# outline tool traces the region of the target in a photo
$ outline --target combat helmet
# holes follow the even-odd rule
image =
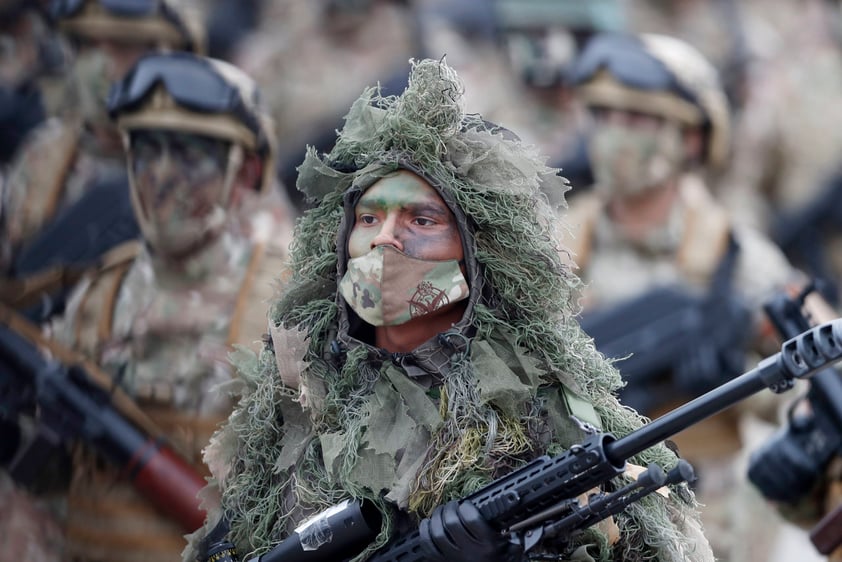
[[[587,105],[593,107],[606,107],[643,112],[676,121],[687,126],[700,126],[706,131],[706,143],[703,159],[709,166],[719,167],[726,161],[730,140],[730,120],[728,103],[716,70],[695,47],[673,37],[651,34],[642,34],[635,36],[611,33],[595,36],[587,45],[571,71],[570,80],[577,89],[579,98]]]
[[[171,0],[54,0],[50,7],[50,15],[61,31],[70,37],[147,44],[159,49],[182,50],[200,53],[204,51],[205,38],[201,23],[189,12]]]
[[[256,189],[263,192],[269,189],[274,179],[275,137],[272,119],[262,103],[256,82],[240,69],[226,62],[185,52],[149,54],[140,59],[126,77],[112,87],[108,100],[108,111],[124,135],[136,129],[164,129],[204,135],[229,141],[241,147],[244,151],[258,154],[263,162],[263,177]]]

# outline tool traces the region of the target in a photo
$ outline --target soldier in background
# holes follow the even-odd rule
[[[509,124],[527,141],[537,145],[578,189],[571,192],[572,197],[592,182],[584,140],[587,121],[574,100],[567,78],[571,65],[592,35],[602,32],[619,31],[625,28],[624,8],[618,0],[598,0],[585,3],[565,0],[493,0],[495,14],[500,27],[500,41],[504,56],[519,79],[519,95],[497,114],[491,114],[490,118]]]
[[[128,206],[124,156],[119,135],[107,115],[105,101],[111,82],[120,78],[145,53],[162,50],[200,50],[202,42],[201,34],[189,16],[168,0],[133,6],[111,0],[89,0],[70,2],[55,0],[50,6],[51,16],[60,30],[74,46],[74,59],[63,96],[65,104],[58,117],[48,120],[34,130],[11,164],[3,186],[3,213],[0,225],[0,269],[6,279],[0,286],[2,300],[21,309],[38,302],[42,294],[50,294],[62,288],[23,282],[43,270],[92,261],[111,246],[99,247],[104,241],[113,244],[138,235]],[[67,230],[42,242],[38,239],[52,222],[90,192],[101,192],[103,197],[86,204],[97,208],[83,230],[71,223]]]
[[[839,161],[842,150],[842,108],[838,102],[842,93],[842,47],[839,35],[839,5],[825,0],[808,0],[781,11],[783,15],[770,13],[766,16],[780,38],[775,49],[757,67],[735,142],[733,161],[717,194],[733,212],[735,219],[767,232],[803,270],[826,281],[826,296],[838,303],[842,279],[842,178]]]
[[[763,31],[756,23],[754,4],[762,4],[764,10],[768,9],[768,3],[742,0],[684,0],[677,2],[665,0],[640,0],[624,3],[629,32],[666,34],[680,39],[697,48],[718,71],[723,88],[729,100],[730,109],[736,114],[742,109],[753,63],[763,49]]]
[[[268,114],[259,104],[255,83],[233,65],[183,52],[145,56],[115,88],[108,104],[126,144],[132,204],[143,235],[143,243],[130,242],[107,253],[100,272],[81,281],[71,296],[65,315],[49,326],[53,339],[77,350],[108,371],[179,449],[192,455],[190,460],[201,474],[207,474],[199,454],[218,423],[229,414],[229,393],[218,387],[230,381],[228,357],[236,345],[257,346],[267,328],[267,304],[283,274],[292,225],[289,209],[274,179],[274,130]],[[115,468],[105,464],[91,451],[80,445],[74,448],[65,519],[66,559],[98,561],[176,560],[184,546],[183,529],[156,511]]]
[[[3,0],[0,4],[0,41],[2,45],[0,52],[0,165],[7,164],[28,132],[57,110],[59,85],[64,80],[70,56],[69,50],[50,24],[45,4],[30,0]]]
[[[686,366],[712,365],[714,373],[698,372],[714,384],[722,365],[736,362],[729,353],[735,345],[767,354],[773,342],[761,338],[761,303],[775,291],[799,281],[799,276],[778,249],[760,234],[734,224],[708,191],[705,174],[723,161],[728,151],[729,111],[715,69],[691,46],[672,37],[657,35],[605,35],[592,39],[574,66],[573,78],[577,94],[594,117],[588,146],[596,182],[592,191],[574,199],[569,212],[567,242],[586,287],[583,298],[586,331],[589,314],[623,307],[653,294],[657,288],[674,287],[689,295],[708,296],[718,302],[734,298],[733,318],[728,316],[712,331],[734,330],[735,338],[724,342],[723,353],[708,357],[693,357],[707,342],[697,341],[686,352]],[[764,518],[762,529],[747,508],[760,505],[760,497],[747,497],[739,484],[745,480],[738,461],[743,447],[734,408],[676,437],[680,453],[695,465],[700,476],[698,492],[706,531],[719,559],[766,561],[772,541],[756,532],[768,533],[775,521]],[[672,387],[659,392],[669,400],[650,405],[646,413],[653,416],[689,397],[689,389]],[[753,399],[741,407],[774,418],[776,405]],[[642,388],[645,398],[652,399],[659,391],[654,386]],[[744,356],[733,365],[735,375],[745,370]]]
[[[264,7],[259,28],[239,42],[230,60],[254,77],[261,86],[278,127],[286,133],[279,141],[279,175],[294,202],[302,208],[306,205],[294,188],[297,167],[303,159],[308,144],[322,151],[330,151],[349,105],[366,85],[379,82],[386,93],[398,94],[406,83],[406,60],[419,56],[421,49],[416,18],[409,2],[398,0],[291,0],[286,2],[269,3]]]

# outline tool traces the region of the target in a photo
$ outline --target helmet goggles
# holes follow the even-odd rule
[[[125,78],[111,87],[107,102],[109,115],[113,118],[124,111],[130,110],[140,105],[156,86],[161,84],[176,103],[192,111],[215,114],[224,113],[232,115],[254,134],[261,146],[266,144],[262,129],[255,114],[248,109],[238,88],[224,79],[209,61],[189,53],[180,52],[165,54],[151,54],[142,58]]]
[[[640,42],[632,38],[616,34],[604,34],[593,38],[588,42],[581,55],[571,68],[570,81],[573,85],[580,85],[590,80],[601,70],[605,70],[621,83],[631,88],[650,91],[668,91],[698,106],[698,101],[694,95],[678,81],[674,74],[659,60],[648,53]]]

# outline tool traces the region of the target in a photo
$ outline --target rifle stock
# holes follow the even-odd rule
[[[527,552],[546,538],[561,535],[563,542],[604,518],[620,512],[631,503],[658,488],[663,483],[676,483],[692,477],[692,470],[683,462],[662,478],[651,466],[636,483],[614,492],[592,494],[587,504],[581,506],[577,498],[594,490],[623,473],[628,459],[696,423],[766,388],[780,393],[792,388],[795,380],[809,377],[823,368],[842,359],[842,318],[808,330],[785,342],[780,352],[761,361],[757,367],[653,421],[621,438],[605,433],[592,433],[581,443],[554,457],[542,456],[461,500],[472,502],[489,524]],[[342,550],[345,545],[334,541],[329,528],[322,535],[322,542],[296,556],[300,536],[296,532],[275,548],[248,562],[274,562],[276,553],[285,550],[291,556],[283,558],[290,562],[331,560],[324,552]],[[416,530],[408,535],[396,538],[369,559],[378,562],[419,562],[428,558],[420,532]],[[372,539],[376,531],[360,525],[358,538],[365,533]],[[361,551],[345,551],[348,559]]]
[[[809,538],[818,551],[822,554],[828,555],[841,546],[842,546],[842,518],[842,505],[838,505],[830,512],[825,515],[809,532]]]

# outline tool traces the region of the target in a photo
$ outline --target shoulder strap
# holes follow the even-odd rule
[[[685,176],[680,186],[680,195],[684,203],[684,230],[677,255],[678,268],[689,278],[702,284],[708,284],[712,279],[723,258],[729,250],[731,236],[731,222],[725,209],[718,205],[699,179],[694,176]]]
[[[33,135],[32,143],[25,146],[20,164],[24,176],[19,181],[25,181],[25,200],[18,212],[23,214],[15,220],[20,222],[25,230],[36,228],[54,215],[64,195],[68,174],[78,153],[79,129],[72,124],[58,121],[50,124],[39,134]]]
[[[18,310],[22,310],[35,305],[45,295],[51,295],[63,289],[68,289],[74,285],[86,275],[106,270],[127,260],[133,260],[137,253],[139,247],[137,242],[132,241],[121,245],[108,252],[93,265],[87,265],[63,264],[50,267],[28,276],[19,278],[0,278],[0,301]]]
[[[240,288],[230,326],[227,341],[229,346],[239,344],[257,351],[264,336],[268,331],[268,312],[270,300],[289,275],[286,265],[286,251],[276,245],[259,243],[254,246],[248,268]]]
[[[87,286],[81,299],[77,315],[74,347],[83,351],[93,357],[98,357],[98,351],[101,343],[111,338],[116,302],[122,284],[141,248],[141,242],[132,241],[120,245],[107,252],[100,261],[100,266]]]

